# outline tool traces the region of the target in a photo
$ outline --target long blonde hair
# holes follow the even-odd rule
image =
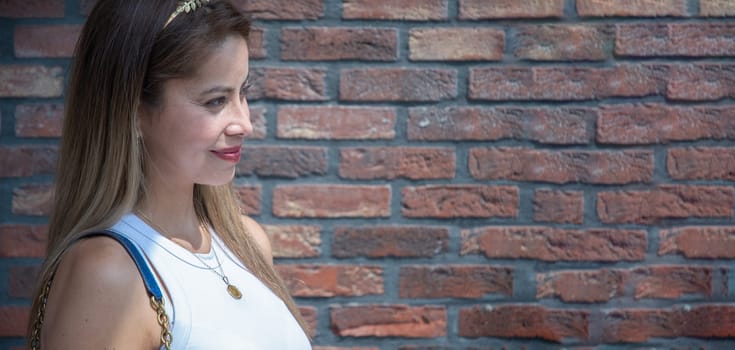
[[[177,1],[123,0],[99,0],[90,14],[77,43],[67,91],[64,122],[55,185],[55,193],[48,234],[47,257],[42,267],[33,300],[28,334],[32,334],[35,316],[39,312],[41,291],[52,279],[57,266],[67,248],[81,236],[111,226],[132,209],[144,194],[144,161],[135,118],[140,103],[158,105],[163,83],[170,79],[191,76],[212,49],[229,35],[240,35],[247,39],[250,31],[250,21],[227,1],[213,1],[193,12],[177,16],[169,25],[163,25],[175,8]],[[223,240],[251,272],[284,301],[303,329],[308,329],[282,280],[262,254],[243,224],[236,195],[229,184],[221,186],[194,185],[194,204],[198,215],[207,219]]]

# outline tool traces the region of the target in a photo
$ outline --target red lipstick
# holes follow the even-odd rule
[[[241,154],[241,147],[236,147],[224,148],[210,151],[216,156],[224,160],[236,163],[239,161]]]

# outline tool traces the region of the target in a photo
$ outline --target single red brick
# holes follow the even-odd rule
[[[731,305],[722,304],[718,305],[709,305],[685,306],[681,308],[661,309],[650,309],[646,308],[634,309],[611,310],[605,314],[601,324],[602,334],[602,341],[606,343],[633,342],[645,342],[652,338],[671,338],[686,337],[709,338],[726,338],[735,336],[735,308]]]
[[[686,0],[577,0],[577,11],[580,16],[585,17],[657,17],[666,16],[683,17],[688,15],[687,10],[687,4]]]
[[[350,179],[388,179],[405,178],[414,180],[423,179],[453,179],[455,172],[455,157],[454,150],[450,148],[388,147],[372,147],[370,148],[344,148],[340,150],[340,164],[339,173],[340,177]]]
[[[243,214],[248,215],[259,215],[261,212],[261,193],[262,191],[261,186],[250,186],[238,185],[234,187],[236,192],[237,192],[240,203],[240,207]]]
[[[598,193],[597,210],[600,219],[603,223],[614,224],[627,223],[648,224],[655,223],[662,219],[677,218],[681,219],[694,217],[705,218],[733,217],[732,209],[735,202],[735,192],[733,188],[728,186],[662,185],[650,190],[612,191],[603,191]]]
[[[330,99],[327,95],[326,69],[320,68],[296,68],[274,67],[253,67],[250,72],[250,80],[252,84],[247,93],[248,100],[268,99],[272,99],[294,101],[324,101]]]
[[[480,298],[489,293],[500,293],[511,297],[513,293],[513,269],[509,267],[494,267],[483,265],[434,265],[430,266],[420,265],[401,266],[399,281],[399,298]]]
[[[262,28],[254,27],[250,31],[248,39],[248,49],[249,59],[262,59],[267,57],[267,50],[265,44],[265,35],[266,30]]]
[[[397,257],[431,257],[448,251],[449,233],[448,228],[438,227],[406,226],[370,226],[357,228],[345,227],[335,227],[332,245],[332,252],[334,256],[339,258],[364,256],[370,258]]]
[[[26,335],[26,327],[29,321],[30,307],[26,306],[2,305],[0,308],[0,319],[5,320],[0,323],[0,337],[22,337]]]
[[[324,15],[323,10],[324,5],[322,0],[250,0],[246,1],[240,1],[236,2],[241,6],[242,10],[250,15],[255,19],[276,20],[312,20],[320,18]]]
[[[23,298],[30,299],[34,290],[37,278],[41,269],[41,265],[25,265],[23,266],[10,266],[8,269],[9,278],[8,285],[8,295],[12,298]]]
[[[640,261],[644,260],[647,247],[647,233],[641,230],[601,229],[575,230],[546,227],[524,226],[514,227],[496,226],[461,230],[461,255],[482,253],[489,258],[534,259],[545,261]]]
[[[340,100],[347,101],[437,101],[457,98],[457,71],[453,69],[388,68],[361,68],[359,69],[342,69],[340,80]]]
[[[267,108],[264,106],[253,106],[249,106],[250,114],[250,120],[253,127],[253,132],[245,137],[250,140],[260,140],[265,139],[267,133],[266,126],[266,118]]]
[[[517,100],[590,100],[609,97],[639,97],[662,94],[666,83],[665,78],[666,68],[649,65],[624,64],[611,67],[540,66],[532,67],[523,66],[483,67],[470,69],[468,98],[475,100],[489,100],[494,101]]]
[[[36,258],[44,256],[47,242],[47,233],[48,227],[45,225],[18,225],[4,224],[0,226],[0,257],[9,257],[13,258],[20,257],[27,257]]]
[[[735,56],[735,43],[732,39],[735,35],[735,25],[727,23],[686,23],[646,24],[625,24],[617,25],[617,30],[615,46],[615,53],[619,56],[648,56],[652,57],[667,56],[688,56],[692,57],[713,56]]]
[[[315,307],[307,306],[299,306],[299,311],[301,315],[305,321],[308,327],[306,331],[309,337],[314,337],[318,334],[318,330],[317,309]]]
[[[0,17],[19,18],[64,18],[64,0],[6,0],[0,2]]]
[[[343,0],[342,6],[344,19],[394,20],[412,21],[433,20],[442,20],[447,18],[448,5],[446,0]]]
[[[319,226],[278,225],[263,225],[264,230],[268,235],[271,241],[273,250],[272,253],[275,258],[295,258],[318,257],[321,253],[320,244],[321,246],[321,235]]]
[[[703,139],[735,139],[735,110],[729,107],[711,106],[673,106],[651,103],[644,104],[626,104],[606,105],[601,108],[597,126],[597,142],[613,144],[650,144],[665,143],[673,141],[691,141]]]
[[[713,272],[711,267],[703,266],[673,265],[659,265],[657,266],[649,266],[636,268],[632,270],[631,277],[636,299],[645,298],[676,299],[680,298],[683,294],[699,294],[705,296],[712,296],[712,276]]]
[[[322,297],[378,295],[383,294],[383,269],[376,266],[322,265],[277,265],[276,269],[285,281],[292,295],[298,297]]]
[[[584,193],[581,191],[559,191],[548,189],[539,189],[534,192],[533,205],[533,220],[540,222],[547,222],[577,224],[582,224],[584,219]]]
[[[236,168],[236,175],[250,176],[255,174],[261,177],[275,177],[294,178],[326,174],[327,170],[327,149],[322,147],[273,146],[242,146],[242,157]]]
[[[453,185],[427,185],[429,186],[403,187],[402,192],[402,216],[410,217],[457,218],[462,217],[470,218],[509,217],[517,217],[519,209],[519,192],[518,187],[512,186]]]
[[[586,108],[528,108],[506,107],[489,108],[483,107],[449,107],[445,108],[427,107],[417,107],[409,109],[407,136],[409,140],[416,140],[437,141],[441,140],[454,141],[489,141],[507,139],[528,140],[548,144],[585,144],[589,142],[592,136],[588,131],[588,125],[596,116],[596,111]]]
[[[562,184],[573,182],[600,184],[622,184],[640,182],[650,182],[653,175],[653,151],[636,151],[630,150],[618,152],[606,151],[552,151],[513,147],[499,147],[497,148],[472,148],[468,159],[470,174],[475,178],[481,180],[503,180],[545,182]]]
[[[460,308],[459,313],[459,327],[458,334],[463,337],[537,338],[555,342],[561,342],[568,338],[575,338],[579,340],[586,340],[589,336],[589,311],[563,309],[552,309],[540,306],[530,305],[504,305],[498,306],[482,305]]]
[[[625,273],[619,270],[602,269],[600,270],[576,271],[555,271],[536,275],[537,287],[536,298],[540,298],[558,297],[565,302],[577,302],[588,303],[607,302],[613,298],[623,296],[624,294]]]
[[[476,60],[497,61],[502,60],[504,53],[505,33],[502,29],[477,27],[471,28],[458,28],[448,27],[444,28],[417,28],[409,30],[409,58],[414,61],[435,60],[460,61]]]
[[[489,19],[520,18],[560,18],[563,16],[564,4],[564,0],[527,0],[523,1],[511,0],[494,0],[490,7],[486,0],[459,0],[459,18],[472,20]]]
[[[52,184],[27,184],[16,188],[13,191],[12,204],[12,213],[19,215],[46,216],[51,214],[53,203],[54,189]]]
[[[719,147],[695,147],[693,148],[673,148],[668,150],[667,161],[668,172],[673,179],[682,180],[722,180],[735,181],[735,148]]]
[[[700,16],[713,17],[735,16],[735,3],[729,0],[699,0],[699,10]]]
[[[613,46],[614,31],[610,26],[592,25],[545,25],[525,25],[518,28],[518,35],[519,44],[514,53],[516,57],[524,59],[543,61],[577,60],[598,61],[610,59]]]
[[[397,305],[352,305],[350,306],[331,306],[330,311],[333,331],[339,336],[366,337],[396,337],[419,338],[429,338],[447,336],[447,312],[444,306],[419,306]]]
[[[688,101],[719,100],[725,98],[731,98],[735,97],[735,65],[729,64],[708,63],[704,64],[682,64],[672,66],[671,72],[668,78],[668,84],[666,88],[666,95],[668,99]]]
[[[81,25],[19,25],[15,27],[14,38],[15,57],[72,57],[76,42],[81,30]]]
[[[374,186],[360,185],[283,185],[276,187],[273,191],[273,215],[280,217],[299,217],[328,218],[351,217],[390,217],[390,202],[391,190],[389,186],[378,185]]]
[[[698,227],[690,226],[667,229],[663,229],[659,231],[659,246],[658,255],[673,254],[680,254],[688,258],[725,259],[735,259],[735,227],[721,226]]]
[[[56,169],[57,155],[58,151],[56,145],[21,145],[19,146],[0,146],[0,162],[3,166],[0,169],[0,178],[5,177],[26,177],[36,175],[41,175],[52,174]]]
[[[305,28],[281,28],[281,60],[321,61],[342,60],[381,61],[395,61],[398,56],[398,31],[393,28],[371,28],[333,27],[313,27]]]
[[[63,72],[61,66],[50,67],[39,65],[0,65],[0,97],[61,97],[63,89]]]
[[[393,139],[395,135],[396,113],[393,108],[375,107],[329,106],[281,106],[278,112],[277,118],[278,138],[326,139],[335,139],[339,140],[352,139]]]
[[[15,115],[16,120],[15,127],[15,135],[21,137],[57,137],[61,136],[61,132],[63,121],[63,104],[41,103],[39,104],[21,104],[16,106]]]

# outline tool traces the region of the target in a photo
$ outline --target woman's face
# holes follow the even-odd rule
[[[247,44],[241,36],[229,36],[204,62],[193,77],[166,81],[162,90],[161,103],[156,107],[146,106],[140,108],[139,123],[147,153],[147,176],[160,176],[166,183],[184,185],[193,184],[220,185],[228,182],[232,179],[236,165],[240,158],[240,150],[244,137],[252,132],[248,106],[245,93],[249,69]]]

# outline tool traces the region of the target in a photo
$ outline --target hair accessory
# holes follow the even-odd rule
[[[164,28],[178,15],[183,12],[189,13],[199,8],[205,6],[203,5],[211,0],[182,0],[184,1],[179,1],[179,5],[175,11],[171,15],[168,19],[164,26]]]

